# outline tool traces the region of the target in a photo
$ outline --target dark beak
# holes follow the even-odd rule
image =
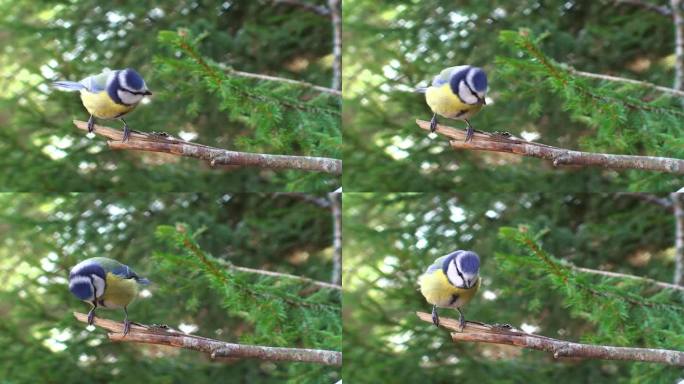
[[[148,89],[147,91],[145,91],[144,95],[148,96],[153,94],[152,93],[152,91],[151,93]]]

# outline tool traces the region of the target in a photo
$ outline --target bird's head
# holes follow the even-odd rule
[[[144,96],[153,94],[148,89],[143,79],[139,73],[133,69],[127,68],[122,70],[113,72],[108,81],[107,90],[110,97],[116,101],[128,105],[134,105],[140,102]]]
[[[451,284],[459,288],[471,288],[476,284],[478,279],[480,266],[479,257],[476,253],[469,251],[459,251],[452,252],[447,259],[444,267],[447,278]]]
[[[485,97],[488,87],[488,82],[486,74],[481,68],[477,67],[465,66],[464,68],[452,74],[450,81],[450,85],[452,92],[458,95],[461,100],[467,104],[473,104],[484,103]]]
[[[69,276],[69,289],[75,296],[81,300],[90,302],[102,296],[104,292],[106,283],[106,274],[103,268],[99,264],[86,260],[73,267]]]

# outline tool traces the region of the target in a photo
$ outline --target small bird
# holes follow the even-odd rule
[[[437,311],[437,307],[455,308],[459,313],[459,320],[461,329],[465,328],[465,319],[460,309],[464,305],[470,301],[479,288],[481,283],[479,276],[479,256],[471,251],[457,250],[445,256],[440,257],[433,262],[419,279],[420,291],[428,303],[433,304],[432,315],[432,322],[439,327],[439,317]]]
[[[474,131],[468,119],[476,114],[486,104],[485,97],[488,85],[486,73],[480,68],[466,65],[461,65],[447,68],[441,71],[439,75],[435,76],[430,87],[416,89],[421,93],[425,93],[425,98],[428,105],[434,113],[430,123],[430,131],[435,132],[437,124],[437,114],[452,119],[464,120],[467,125],[466,142],[472,140]]]
[[[132,69],[128,68],[122,70],[106,71],[97,75],[90,76],[78,82],[66,81],[59,81],[52,83],[55,88],[67,91],[80,91],[82,103],[90,114],[88,122],[88,132],[92,132],[94,128],[95,118],[110,119],[120,119],[124,124],[123,142],[127,141],[130,135],[130,130],[126,122],[122,117],[134,109],[143,97],[151,94],[139,73]]]
[[[82,261],[71,269],[69,277],[69,289],[79,299],[89,303],[92,307],[88,314],[88,324],[92,326],[96,308],[100,307],[112,309],[123,308],[125,313],[124,326],[124,336],[130,331],[130,324],[128,317],[127,307],[138,294],[139,284],[146,285],[150,283],[147,279],[139,277],[130,267],[110,258],[102,257],[94,257]]]

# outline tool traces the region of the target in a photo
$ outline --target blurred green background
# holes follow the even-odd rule
[[[233,78],[224,88],[233,87],[233,92],[223,90],[206,79],[206,74],[189,65],[188,54],[158,36],[163,31],[182,32],[202,58],[216,68],[230,69],[300,80],[328,87],[332,80],[332,28],[330,18],[295,6],[267,1],[95,1],[26,1],[0,0],[0,111],[1,191],[218,191],[331,191],[339,187],[339,178],[327,174],[229,167],[212,169],[202,161],[157,153],[108,150],[103,137],[88,137],[71,123],[73,119],[86,121],[88,117],[77,93],[65,93],[50,89],[49,83],[56,80],[79,80],[107,69],[136,68],[154,94],[127,117],[129,127],[147,132],[161,131],[206,145],[240,151],[340,158],[341,135],[338,115],[327,117],[320,113],[280,110],[244,96],[246,91],[262,99],[299,100],[310,104],[317,94],[279,83]],[[338,98],[328,96],[324,102],[337,115],[340,107]],[[122,129],[121,121],[99,120],[100,124]]]
[[[464,193],[486,191],[673,191],[682,188],[682,177],[653,172],[604,170],[599,168],[553,167],[549,161],[499,153],[450,149],[446,138],[440,135],[432,137],[415,125],[415,119],[430,120],[432,114],[421,94],[411,93],[416,86],[425,86],[445,67],[468,64],[484,68],[489,78],[488,106],[470,120],[475,128],[489,132],[500,131],[562,148],[595,152],[684,158],[684,115],[680,99],[637,87],[582,78],[566,72],[567,67],[558,66],[565,79],[560,81],[508,35],[501,32],[526,29],[548,59],[585,71],[646,81],[672,88],[674,80],[674,27],[672,18],[642,7],[609,0],[537,1],[452,1],[448,0],[400,1],[346,0],[344,6],[344,87],[343,92],[344,160],[346,170],[364,170],[344,173],[344,184],[348,191],[372,192],[379,191],[459,191]],[[464,129],[464,122],[440,118],[442,124]],[[649,1],[644,3],[668,6],[668,1]]]
[[[152,345],[109,342],[103,329],[86,330],[87,325],[74,319],[72,312],[87,312],[89,306],[75,298],[68,290],[67,279],[70,268],[81,260],[97,256],[106,256],[125,263],[152,282],[128,308],[131,321],[147,324],[162,324],[201,336],[237,343],[332,350],[341,351],[342,325],[340,315],[341,295],[339,290],[316,289],[307,283],[230,271],[226,264],[289,273],[330,283],[333,269],[333,232],[332,215],[326,197],[300,195],[216,194],[12,194],[0,194],[0,313],[0,382],[9,384],[30,383],[205,383],[228,382],[281,383],[331,383],[340,379],[340,368],[308,364],[254,360],[212,361],[204,353]],[[216,258],[229,278],[228,283],[218,284],[195,257],[177,245],[180,235],[190,236],[208,256]],[[123,320],[123,310],[99,310],[96,315],[118,321]],[[175,234],[182,225],[186,234]]]
[[[418,291],[417,279],[436,258],[458,249],[472,250],[480,254],[482,287],[470,303],[463,308],[467,320],[489,323],[507,323],[523,330],[558,339],[595,344],[684,350],[684,296],[681,290],[661,289],[638,280],[619,278],[609,279],[595,274],[568,272],[567,281],[554,275],[554,271],[518,242],[517,236],[528,236],[565,270],[568,262],[578,267],[625,273],[671,283],[674,275],[674,216],[670,210],[649,200],[652,196],[597,194],[380,194],[344,193],[344,339],[344,381],[370,383],[448,383],[461,382],[496,383],[678,383],[684,376],[681,368],[660,364],[583,359],[553,359],[552,354],[509,346],[482,343],[452,342],[447,332],[417,318],[415,311],[430,312],[431,307]],[[440,309],[440,317],[458,319],[458,313],[451,309]],[[658,196],[668,202],[669,196]]]

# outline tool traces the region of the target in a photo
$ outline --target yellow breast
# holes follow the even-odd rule
[[[458,288],[450,284],[446,276],[440,268],[431,273],[420,276],[419,280],[420,290],[428,303],[442,307],[460,307],[468,303],[472,298],[479,288],[480,284],[480,278],[474,286],[468,289]]]
[[[118,104],[110,98],[106,91],[95,93],[90,92],[86,90],[81,90],[81,99],[83,104],[89,113],[98,118],[107,119],[117,118],[122,116],[134,109],[136,105],[129,106]]]
[[[461,101],[456,94],[453,93],[448,83],[438,87],[428,87],[425,94],[426,102],[433,112],[437,114],[448,118],[465,120],[469,118],[477,113],[482,108],[482,104],[466,104]]]
[[[124,279],[111,273],[107,273],[106,280],[106,288],[104,293],[100,299],[104,307],[109,308],[121,308],[128,305],[138,294],[138,283],[133,279]]]

